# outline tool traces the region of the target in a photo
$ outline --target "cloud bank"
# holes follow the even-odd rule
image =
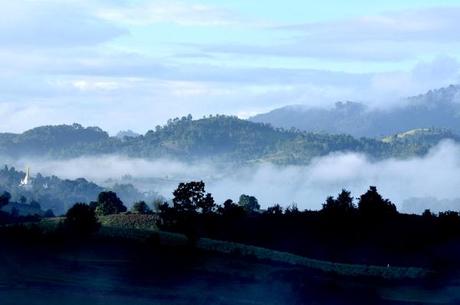
[[[130,175],[128,182],[132,182],[143,189],[157,191],[168,198],[179,182],[194,180],[204,180],[208,189],[220,203],[229,198],[237,201],[240,194],[250,194],[256,196],[264,208],[275,203],[287,206],[294,202],[302,209],[319,209],[327,196],[339,193],[342,188],[349,190],[356,197],[365,192],[370,185],[376,185],[383,196],[392,200],[400,210],[407,212],[422,212],[424,208],[430,208],[434,211],[450,209],[460,211],[458,187],[460,183],[460,145],[447,141],[433,148],[426,156],[402,160],[398,159],[390,159],[379,161],[371,161],[364,155],[352,153],[338,153],[314,159],[309,166],[293,166],[281,167],[270,164],[261,164],[256,166],[236,169],[205,162],[190,164],[175,161],[132,159],[120,156],[86,157],[62,161],[30,160],[19,160],[14,162],[17,167],[30,166],[34,172],[40,172],[47,175],[54,174],[60,177],[69,178],[85,177],[102,184],[107,183],[107,179],[122,180],[124,175]]]

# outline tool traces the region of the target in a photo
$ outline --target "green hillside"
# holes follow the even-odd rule
[[[278,164],[304,164],[309,162],[312,158],[339,151],[364,153],[373,158],[402,157],[424,154],[441,140],[447,138],[459,141],[460,137],[445,129],[422,129],[385,138],[382,140],[370,138],[355,138],[349,135],[303,132],[294,129],[288,130],[274,128],[267,124],[256,123],[229,116],[218,115],[192,121],[191,116],[169,120],[165,126],[159,126],[142,136],[125,138],[109,137],[107,133],[96,127],[84,128],[79,124],[41,127],[19,134],[0,134],[1,154],[13,158],[31,156],[61,158],[107,154],[119,154],[132,157],[153,158],[168,158],[186,161],[203,159],[236,163],[271,162]]]

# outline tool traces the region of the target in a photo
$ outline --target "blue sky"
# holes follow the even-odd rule
[[[268,1],[241,0],[235,1],[191,1],[27,0],[10,1],[0,0],[0,116],[0,131],[21,131],[38,125],[80,122],[85,125],[97,125],[113,133],[124,128],[143,132],[165,122],[169,118],[190,113],[197,117],[209,114],[224,113],[245,117],[285,105],[300,104],[311,107],[330,107],[335,101],[348,100],[362,101],[374,107],[392,107],[401,103],[400,98],[459,82],[460,58],[460,1],[363,1],[302,1],[298,0]]]

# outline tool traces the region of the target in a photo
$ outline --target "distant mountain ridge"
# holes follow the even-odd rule
[[[381,137],[419,128],[442,128],[449,129],[460,135],[460,86],[452,85],[448,87],[430,91],[425,94],[407,98],[401,106],[388,109],[371,109],[362,103],[354,102],[338,102],[333,109],[315,108],[307,108],[300,106],[288,106],[276,109],[269,112],[251,117],[250,121],[270,124],[275,127],[290,128],[296,128],[304,131],[340,134],[349,134],[356,137]]]
[[[68,158],[84,156],[115,154],[139,158],[165,158],[186,161],[204,160],[229,162],[239,164],[269,162],[282,165],[293,164],[307,164],[314,158],[334,152],[354,152],[363,153],[372,158],[381,159],[391,157],[401,158],[426,154],[429,149],[444,139],[451,139],[460,143],[460,137],[446,129],[423,129],[410,133],[403,137],[386,138],[387,140],[368,138],[357,138],[343,134],[331,134],[304,132],[274,128],[267,124],[256,123],[229,116],[218,115],[196,120],[189,117],[177,118],[138,137],[125,137],[121,139],[114,137],[109,137],[107,133],[96,127],[84,128],[79,124],[41,127],[19,134],[0,134],[0,156],[15,159],[23,157],[58,158]]]

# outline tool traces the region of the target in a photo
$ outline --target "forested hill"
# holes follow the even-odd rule
[[[167,121],[166,125],[157,127],[141,136],[120,138],[107,136],[107,133],[96,127],[84,128],[79,124],[41,127],[19,134],[0,134],[0,155],[12,158],[31,156],[62,158],[102,154],[120,154],[133,157],[154,158],[162,157],[183,160],[207,159],[243,163],[266,161],[282,164],[299,164],[309,162],[312,158],[339,151],[363,152],[374,158],[401,157],[424,154],[434,145],[446,138],[460,141],[460,137],[448,130],[440,129],[422,129],[382,139],[357,138],[347,135],[334,135],[277,129],[266,124],[256,123],[232,117],[219,115],[192,121],[191,116]]]
[[[72,180],[68,179],[64,179],[54,176],[44,176],[39,173],[33,176],[28,187],[19,186],[19,183],[26,173],[17,170],[13,167],[4,166],[0,171],[0,194],[5,191],[12,195],[12,201],[23,202],[26,204],[33,202],[39,203],[44,211],[50,209],[57,215],[64,213],[76,202],[89,202],[95,200],[100,192],[109,190],[116,192],[126,205],[128,206],[137,201],[143,200],[150,202],[157,198],[162,198],[154,192],[146,193],[141,192],[130,184],[115,184],[109,187],[103,187],[87,180],[82,178]]]
[[[371,109],[362,103],[352,102],[339,102],[331,109],[319,108],[308,108],[301,106],[286,106],[267,113],[254,116],[250,121],[268,123],[276,127],[290,128],[294,127],[305,131],[333,133],[346,133],[355,136],[380,137],[419,128],[448,128],[460,135],[460,86],[449,86],[449,87],[431,91],[424,94],[408,98],[401,101],[401,106],[388,109]]]
[[[0,155],[13,156],[17,155],[22,156],[30,155],[34,156],[43,154],[56,156],[65,155],[73,151],[77,152],[81,147],[85,147],[91,145],[95,145],[109,141],[109,137],[108,133],[97,127],[89,127],[85,128],[77,123],[72,125],[42,126],[26,131],[22,134],[0,133]]]

